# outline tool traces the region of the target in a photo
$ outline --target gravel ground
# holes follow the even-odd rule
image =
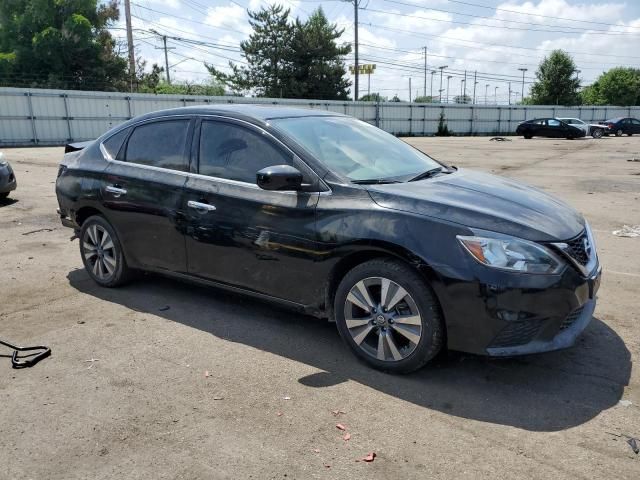
[[[626,160],[640,157],[640,137],[569,140],[540,139],[497,142],[484,138],[412,138],[407,141],[445,161],[526,181],[565,199],[585,214],[595,230],[604,275],[595,318],[572,350],[516,359],[497,360],[452,353],[410,377],[379,374],[360,363],[342,346],[334,325],[228,293],[151,276],[120,289],[99,289],[82,270],[77,244],[57,220],[54,182],[62,148],[5,149],[18,177],[18,189],[0,208],[0,337],[25,345],[43,343],[51,346],[54,354],[31,369],[11,370],[9,358],[0,357],[0,478],[67,479],[378,478],[587,478],[640,479],[640,458],[627,443],[627,436],[640,437],[640,377],[632,362],[640,353],[640,238],[619,238],[611,233],[624,225],[640,225],[640,164]],[[346,442],[336,424],[343,423],[352,437]],[[358,461],[371,451],[378,455],[372,463]]]

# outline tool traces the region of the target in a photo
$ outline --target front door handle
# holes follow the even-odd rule
[[[189,200],[187,204],[189,208],[193,208],[201,213],[205,213],[213,211],[217,210],[216,209],[216,207],[210,204],[206,203],[198,202]]]
[[[106,191],[113,194],[115,197],[119,197],[127,194],[127,190],[114,185],[110,185],[105,188]]]

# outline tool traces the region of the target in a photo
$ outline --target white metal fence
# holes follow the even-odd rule
[[[399,103],[389,102],[376,103],[370,102],[328,101],[313,100],[140,94],[10,88],[0,88],[0,146],[58,145],[73,141],[89,140],[97,137],[109,129],[130,118],[156,110],[192,105],[230,103],[254,103],[286,105],[327,110],[350,115],[373,124],[396,135],[433,135],[437,130],[440,114],[444,113],[448,129],[457,135],[508,134],[514,132],[517,124],[524,120],[540,117],[576,117],[588,121],[598,121],[621,116],[640,117],[640,107],[583,106],[577,107],[549,106],[517,106]]]

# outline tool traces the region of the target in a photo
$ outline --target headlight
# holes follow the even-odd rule
[[[507,236],[496,238],[477,236],[456,236],[468,252],[479,262],[489,267],[524,273],[545,274],[557,274],[564,268],[565,263],[549,249],[536,243]]]

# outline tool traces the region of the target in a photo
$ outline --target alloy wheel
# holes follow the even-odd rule
[[[86,260],[86,264],[96,278],[102,280],[106,280],[114,274],[117,264],[117,257],[116,248],[112,239],[108,231],[100,225],[96,224],[92,224],[86,229],[82,242],[82,252]]]
[[[405,359],[415,350],[422,336],[422,319],[416,303],[407,290],[397,283],[383,277],[370,277],[359,281],[350,290],[344,303],[344,315],[346,326],[354,342],[363,351],[372,357],[382,361],[393,362]]]

